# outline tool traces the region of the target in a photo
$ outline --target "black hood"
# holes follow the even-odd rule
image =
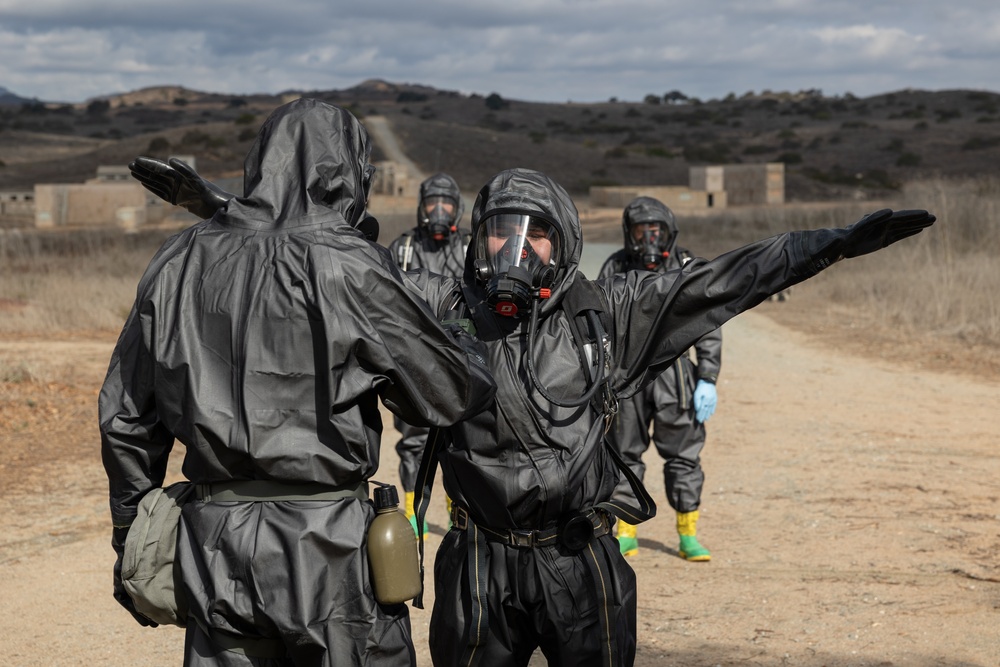
[[[464,204],[459,186],[453,177],[444,173],[438,173],[421,182],[417,213],[418,220],[423,216],[422,206],[425,199],[435,196],[446,196],[456,201],[456,214],[454,220],[455,226],[459,223],[464,213]]]
[[[668,231],[669,236],[663,249],[673,254],[676,246],[678,231],[675,217],[671,209],[657,199],[646,196],[641,196],[632,200],[625,208],[623,212],[622,227],[625,251],[633,260],[637,259],[631,254],[632,242],[630,232],[630,227],[635,224],[644,223],[663,223]]]
[[[473,239],[478,238],[479,227],[490,212],[499,209],[515,210],[527,213],[539,213],[556,224],[561,237],[562,250],[550,298],[540,301],[540,315],[549,314],[556,309],[575,278],[582,250],[582,238],[578,212],[572,200],[564,188],[543,173],[527,169],[515,168],[502,171],[491,178],[479,193],[473,208],[471,222]],[[474,285],[478,294],[485,294],[482,285],[475,279],[475,243],[472,243],[467,254],[464,278],[466,285]]]
[[[312,99],[302,98],[277,108],[264,123],[244,162],[244,195],[230,201],[217,217],[222,223],[257,229],[274,229],[300,226],[319,222],[357,226],[364,216],[371,172],[369,164],[371,146],[366,130],[354,116],[346,110]]]

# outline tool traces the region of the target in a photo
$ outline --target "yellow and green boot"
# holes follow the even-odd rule
[[[637,526],[618,520],[617,537],[621,554],[626,557],[636,555],[638,551],[637,534]]]
[[[447,530],[451,530],[453,523],[451,518],[452,514],[452,499],[447,494],[445,495],[447,516],[448,516]]]
[[[405,492],[405,509],[404,511],[412,526],[415,534],[418,534],[417,523],[414,506],[415,500],[415,492]],[[429,531],[427,523],[425,519],[423,526],[423,534],[425,540]]]
[[[686,513],[677,513],[677,529],[680,539],[679,553],[680,557],[688,561],[701,562],[710,561],[711,553],[697,541],[696,534],[696,526],[699,515],[698,510]]]

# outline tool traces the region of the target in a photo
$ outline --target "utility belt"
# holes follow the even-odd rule
[[[195,499],[205,502],[270,502],[293,501],[329,501],[347,498],[368,499],[368,483],[363,481],[360,485],[340,487],[312,482],[298,483],[281,482],[270,480],[229,480],[227,481],[195,484]]]
[[[521,548],[535,548],[556,546],[560,544],[574,552],[580,551],[592,540],[611,532],[612,522],[605,509],[591,508],[572,516],[559,526],[546,529],[533,530],[529,529],[518,529],[496,530],[477,523],[478,529],[482,531],[487,540]],[[457,504],[452,504],[451,519],[453,527],[465,531],[471,522],[468,511]]]

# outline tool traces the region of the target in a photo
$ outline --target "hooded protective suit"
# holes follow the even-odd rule
[[[265,123],[245,162],[245,196],[231,200],[212,217],[169,239],[151,262],[138,287],[137,299],[117,344],[100,397],[100,427],[114,525],[129,526],[144,493],[162,484],[173,440],[185,444],[184,475],[197,484],[228,484],[236,480],[268,480],[292,487],[364,490],[378,466],[381,425],[377,400],[411,423],[444,426],[478,413],[493,394],[492,379],[419,298],[405,288],[391,257],[354,228],[364,215],[370,147],[365,129],[346,111],[312,100],[299,100],[277,109]],[[249,664],[247,657],[224,649],[234,640],[241,650],[296,665],[397,665],[414,663],[406,605],[382,606],[375,602],[369,581],[365,531],[375,512],[367,500],[348,498],[335,500],[256,502],[193,501],[184,506],[177,554],[190,607],[185,664]]]
[[[632,664],[635,650],[635,577],[610,533],[595,528],[596,538],[576,553],[549,538],[565,519],[611,498],[620,476],[604,442],[605,415],[590,402],[578,407],[559,407],[543,397],[525,369],[529,338],[534,340],[534,371],[540,384],[561,402],[584,395],[591,377],[573,335],[572,322],[561,305],[576,283],[587,279],[578,272],[582,235],[576,208],[563,188],[539,172],[517,169],[500,172],[481,189],[472,214],[474,246],[482,221],[497,209],[533,212],[556,223],[562,237],[561,257],[550,298],[534,302],[539,312],[538,331],[529,331],[528,320],[498,316],[487,306],[485,289],[476,279],[474,251],[469,253],[464,280],[464,298],[498,387],[496,397],[485,410],[447,429],[451,444],[440,456],[445,488],[456,504],[455,527],[446,535],[435,560],[435,601],[429,633],[434,664],[524,665],[538,646],[552,665]],[[710,261],[695,259],[679,270],[666,273],[628,272],[598,284],[607,314],[611,353],[607,380],[613,396],[626,399],[653,381],[695,342],[741,311],[760,303],[771,293],[809,277],[846,254],[845,230],[788,233],[747,246]],[[450,290],[430,289],[426,280],[413,283],[442,316],[454,297]]]
[[[600,446],[605,411],[588,404],[573,409],[555,405],[582,396],[591,376],[573,336],[571,318],[560,307],[577,291],[600,291],[610,351],[607,373],[608,403],[631,396],[651,382],[696,340],[774,293],[809,278],[839,260],[870,253],[915,234],[934,223],[935,217],[924,210],[878,210],[846,228],[791,232],[748,245],[709,261],[694,259],[676,273],[629,272],[595,285],[578,274],[580,231],[576,210],[565,191],[541,173],[510,169],[495,176],[480,192],[473,214],[473,237],[486,216],[501,209],[540,214],[562,230],[561,257],[551,295],[533,310],[543,315],[536,331],[526,332],[525,321],[496,316],[487,304],[487,290],[477,282],[476,256],[470,251],[462,283],[424,272],[403,275],[408,287],[434,307],[439,317],[455,318],[456,303],[463,300],[488,351],[489,366],[497,382],[496,399],[472,417],[447,430],[453,444],[440,456],[447,488],[462,516],[443,541],[435,565],[435,605],[431,623],[431,651],[435,664],[524,665],[539,645],[552,665],[632,664],[635,645],[635,579],[613,539],[595,523],[593,540],[579,548],[565,549],[553,531],[561,531],[560,519],[606,502],[618,481],[610,449]],[[200,177],[175,173],[172,166],[160,164],[147,172],[132,172],[154,193],[179,182],[200,200],[217,201]],[[524,371],[527,342],[534,340],[538,383]],[[536,387],[545,385],[550,401]]]
[[[675,511],[685,513],[699,509],[704,476],[700,463],[700,455],[705,443],[705,425],[695,419],[692,396],[698,379],[715,383],[721,368],[722,336],[719,329],[698,338],[693,347],[696,353],[697,365],[693,363],[688,353],[683,354],[652,383],[630,398],[619,401],[619,411],[609,435],[613,443],[636,475],[643,480],[645,469],[642,457],[650,443],[649,425],[653,425],[652,440],[665,460],[663,471],[668,502]],[[623,230],[628,244],[631,225],[648,221],[665,222],[668,232],[674,241],[656,271],[662,273],[679,270],[692,257],[688,251],[676,245],[677,227],[673,214],[660,201],[647,197],[640,197],[630,202],[623,214]],[[597,279],[607,281],[615,274],[633,270],[646,270],[641,257],[624,247],[607,258]],[[625,501],[632,493],[626,484],[620,484],[615,496]]]
[[[464,205],[460,189],[456,181],[448,174],[440,173],[432,176],[421,183],[417,214],[419,224],[393,241],[389,246],[389,251],[402,271],[425,269],[432,273],[458,279],[462,277],[470,235],[469,230],[458,226],[464,211]],[[420,456],[427,438],[428,429],[395,419],[395,426],[402,436],[395,448],[400,457],[399,472],[401,484],[406,492],[414,491]],[[425,214],[422,203],[436,197],[442,197],[453,201],[455,206],[454,221],[456,230],[449,233],[441,240],[436,240],[429,225],[421,223],[421,217]]]

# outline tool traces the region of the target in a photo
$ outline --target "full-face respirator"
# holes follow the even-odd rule
[[[673,249],[673,238],[666,224],[662,222],[651,221],[649,222],[638,222],[627,225],[626,234],[627,247],[632,257],[647,270],[655,270],[669,257]]]
[[[421,202],[419,223],[425,227],[432,238],[436,241],[444,241],[451,234],[457,231],[458,203],[450,197],[438,195],[424,198]]]
[[[531,311],[535,300],[549,298],[556,274],[561,244],[556,225],[534,213],[503,212],[492,215],[480,225],[475,242],[476,256],[474,266],[477,280],[485,286],[488,304],[497,314],[510,317],[519,317]]]

